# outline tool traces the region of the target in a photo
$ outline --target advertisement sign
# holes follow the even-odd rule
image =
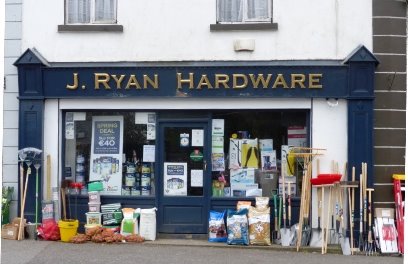
[[[96,116],[92,118],[92,139],[90,165],[90,181],[102,180],[103,184],[103,190],[100,194],[107,195],[120,195],[122,186],[122,172],[123,132],[123,116]]]
[[[164,181],[163,183],[164,195],[171,196],[187,196],[187,163],[182,163],[164,162]]]

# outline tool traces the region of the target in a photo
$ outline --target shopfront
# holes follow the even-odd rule
[[[101,204],[121,203],[122,207],[145,208],[157,207],[158,233],[191,234],[207,234],[208,211],[233,208],[238,200],[253,200],[257,196],[272,196],[278,187],[282,164],[286,146],[322,147],[334,150],[348,161],[350,167],[364,161],[372,164],[373,73],[377,61],[365,47],[358,47],[345,61],[203,62],[141,63],[47,63],[36,50],[27,50],[14,65],[18,66],[20,95],[19,148],[37,147],[53,157],[52,186],[58,187],[66,180],[85,183],[90,181],[101,180],[105,186],[101,197]],[[83,223],[88,207],[88,195],[80,195],[70,200],[70,217],[77,217]],[[302,167],[286,166],[294,182],[293,196],[298,197]],[[330,135],[319,129],[330,119],[337,120],[342,130]],[[294,198],[293,219],[297,219],[298,199]],[[333,142],[327,146],[318,146],[323,137]],[[319,105],[331,107],[332,113],[321,112]],[[34,204],[28,204],[26,212],[34,212]],[[340,148],[335,141],[344,141]],[[330,136],[340,136],[333,141]]]

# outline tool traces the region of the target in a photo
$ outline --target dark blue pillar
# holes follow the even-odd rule
[[[363,46],[358,46],[343,62],[349,66],[348,73],[348,136],[348,168],[349,180],[351,180],[351,170],[353,166],[356,168],[356,180],[359,180],[361,171],[361,162],[367,162],[367,185],[371,186],[373,182],[373,112],[374,90],[374,79],[375,67],[379,63],[372,53]]]
[[[43,138],[44,98],[42,84],[42,68],[49,64],[34,50],[28,49],[14,64],[18,69],[19,93],[19,144],[18,148],[35,147],[33,148],[43,149]],[[31,165],[31,174],[28,179],[28,183],[26,196],[24,213],[27,221],[35,222],[36,189],[36,169]],[[42,199],[42,171],[40,168],[38,172],[39,180],[39,203]],[[19,189],[19,196],[18,209],[20,215],[21,213],[20,188]],[[39,221],[41,218],[41,206],[39,206]],[[20,174],[17,181],[20,186]]]

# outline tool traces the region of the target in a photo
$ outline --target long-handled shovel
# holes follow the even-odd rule
[[[343,195],[344,193],[344,189],[340,184],[339,189],[339,198],[340,202],[339,215],[339,231],[338,229],[339,235],[339,240],[343,255],[350,255],[351,253],[349,238],[345,236],[345,232],[344,217],[343,218],[344,210],[344,199]]]
[[[360,174],[360,210],[359,209],[360,215],[359,213],[360,221],[359,239],[359,247],[360,251],[363,251],[364,247],[363,232],[363,174]]]
[[[371,188],[369,188],[366,190],[368,193],[368,233],[368,245],[367,243],[368,251],[368,255],[373,255],[374,247],[374,245],[372,237],[372,202],[371,197],[372,199],[372,192],[375,190]]]
[[[273,195],[274,207],[274,231],[273,235],[274,243],[279,244],[280,244],[280,236],[278,242],[278,234],[279,230],[278,223],[278,200],[277,202],[278,195],[276,194]]]
[[[285,228],[281,229],[282,242],[282,246],[290,246],[293,236],[291,234],[290,226],[288,229],[286,226],[286,201],[285,203],[286,197],[283,197],[283,217],[284,227]],[[288,198],[290,195],[290,183],[288,183]],[[288,202],[289,206],[288,211],[290,211],[290,202]],[[290,225],[290,220],[289,221],[289,227]],[[290,219],[289,217],[287,218]]]
[[[31,174],[31,170],[30,166],[28,166],[27,173],[25,181],[25,185],[24,190],[22,203],[21,208],[21,213],[19,227],[18,236],[18,240],[20,240],[24,239],[24,224],[23,226],[24,218],[24,213],[26,197],[27,190],[28,186],[28,182],[30,174]]]
[[[38,224],[38,214],[39,196],[39,180],[38,173],[41,166],[41,160],[38,160],[34,161],[34,166],[36,170],[36,192],[35,197],[36,201],[35,202],[35,229],[36,231],[37,230]],[[35,231],[35,238],[37,241],[37,232]]]
[[[318,186],[316,186],[317,191],[318,215],[318,225],[317,229],[312,229],[311,239],[310,244],[311,247],[321,247],[322,245],[322,231],[321,227],[322,205],[322,187]]]

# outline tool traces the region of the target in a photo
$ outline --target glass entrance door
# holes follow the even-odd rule
[[[207,232],[207,223],[209,188],[209,178],[207,168],[207,164],[209,147],[207,141],[207,123],[160,123],[161,140],[160,163],[161,170],[159,183],[160,187],[159,194],[159,232],[180,234],[185,233],[198,234]]]

